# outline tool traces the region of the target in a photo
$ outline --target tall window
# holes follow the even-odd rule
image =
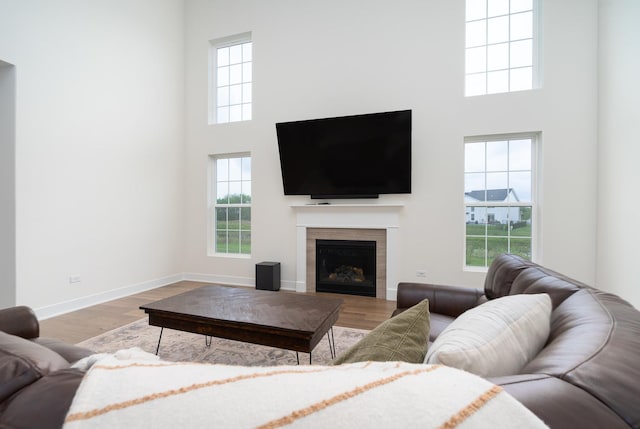
[[[212,88],[211,117],[211,122],[223,123],[252,120],[252,43],[249,35],[242,35],[222,41],[212,41],[213,51],[212,58],[213,62],[211,84]]]
[[[465,265],[469,267],[488,267],[496,256],[503,253],[513,253],[528,259],[532,259],[535,222],[535,150],[537,135],[533,134],[468,139],[465,143],[465,187],[464,192],[466,233],[465,248]]]
[[[535,49],[537,44],[536,27],[536,4],[538,0],[466,0],[466,67],[465,96],[471,96],[533,89],[536,69],[535,58]]]
[[[226,254],[249,255],[251,251],[251,157],[247,155],[213,156],[211,162],[212,171],[211,178],[212,182],[210,212],[213,228],[212,246],[215,254]]]

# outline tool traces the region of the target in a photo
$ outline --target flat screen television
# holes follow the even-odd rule
[[[398,111],[289,122],[276,123],[276,129],[284,191],[284,195],[309,195],[313,198],[376,198],[381,194],[398,194],[411,193],[411,110]]]

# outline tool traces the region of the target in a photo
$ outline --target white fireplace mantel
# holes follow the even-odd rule
[[[306,244],[308,228],[338,228],[361,229],[385,229],[387,238],[386,281],[386,300],[396,300],[398,260],[398,233],[400,213],[404,206],[403,204],[306,204],[304,205],[290,205],[296,214],[297,243],[296,248],[296,292],[306,292]]]

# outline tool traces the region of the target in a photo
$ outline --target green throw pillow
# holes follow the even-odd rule
[[[423,363],[427,351],[430,327],[430,318],[428,301],[426,299],[409,309],[385,321],[369,333],[362,339],[343,353],[332,362],[333,365],[367,361],[402,361],[410,363]]]

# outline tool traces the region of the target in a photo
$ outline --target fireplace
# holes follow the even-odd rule
[[[325,292],[338,293],[376,297],[376,241],[356,240],[329,240],[317,239],[316,244],[316,292]]]
[[[317,267],[318,267],[316,255],[318,240],[339,241],[370,241],[375,242],[376,247],[375,252],[375,296],[377,298],[386,299],[387,269],[387,231],[383,229],[343,228],[305,228],[305,250],[304,254],[305,260],[305,276],[306,282],[304,291],[309,292],[315,292],[317,280]],[[344,265],[354,265],[356,264],[350,263]]]

